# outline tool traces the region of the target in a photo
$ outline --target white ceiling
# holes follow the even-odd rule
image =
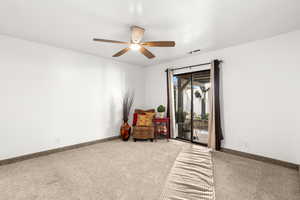
[[[92,54],[112,59],[111,55],[122,49],[125,45],[93,42],[92,37],[129,41],[130,35],[129,26],[134,25],[142,26],[146,29],[144,41],[161,40],[176,40],[176,48],[162,48],[148,47],[157,57],[151,60],[136,52],[130,52],[118,58],[112,58],[119,61],[144,66],[158,63],[180,57],[188,56],[187,52],[196,49],[201,49],[201,52],[222,48],[250,41],[268,37],[293,30],[300,29],[300,0],[190,0],[186,1],[172,0],[1,0],[0,9],[0,34],[8,35]]]

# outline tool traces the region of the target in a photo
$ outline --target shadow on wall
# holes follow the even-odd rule
[[[121,105],[121,99],[117,98],[117,101],[116,98],[111,97],[110,100],[109,110],[110,114],[108,122],[109,124],[108,128],[107,133],[110,133],[110,136],[114,136],[119,135],[119,128],[121,127],[122,121],[122,113],[121,106],[118,105]]]

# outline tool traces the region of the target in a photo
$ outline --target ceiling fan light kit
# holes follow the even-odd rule
[[[131,44],[130,45],[130,49],[136,51],[140,49],[141,47],[139,44],[133,43]]]
[[[125,44],[129,46],[125,48],[113,55],[113,57],[118,57],[124,54],[130,50],[138,51],[140,52],[149,59],[151,59],[155,57],[156,56],[144,47],[144,46],[155,47],[174,47],[176,42],[172,41],[157,41],[145,42],[141,42],[145,31],[145,29],[137,26],[131,26],[131,41],[129,42],[118,41],[114,40],[100,39],[95,38],[92,40],[99,42],[108,42],[110,43]]]
[[[131,42],[134,43],[139,43],[141,40],[144,34],[145,30],[145,29],[142,28],[137,26],[131,26],[131,33],[132,31],[131,38]]]

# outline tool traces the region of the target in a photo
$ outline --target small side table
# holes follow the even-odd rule
[[[155,128],[154,134],[155,138],[155,141],[157,141],[157,136],[160,135],[164,135],[166,138],[168,142],[169,140],[169,135],[170,137],[169,128],[169,118],[165,117],[166,118],[154,118],[153,121]],[[158,128],[161,127],[160,129]]]

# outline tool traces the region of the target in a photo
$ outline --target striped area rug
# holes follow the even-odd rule
[[[206,148],[196,145],[192,145],[188,147],[184,147],[182,151],[179,154],[169,174],[160,199],[163,200],[215,200],[215,190],[213,176],[213,167],[212,156],[210,150]]]

